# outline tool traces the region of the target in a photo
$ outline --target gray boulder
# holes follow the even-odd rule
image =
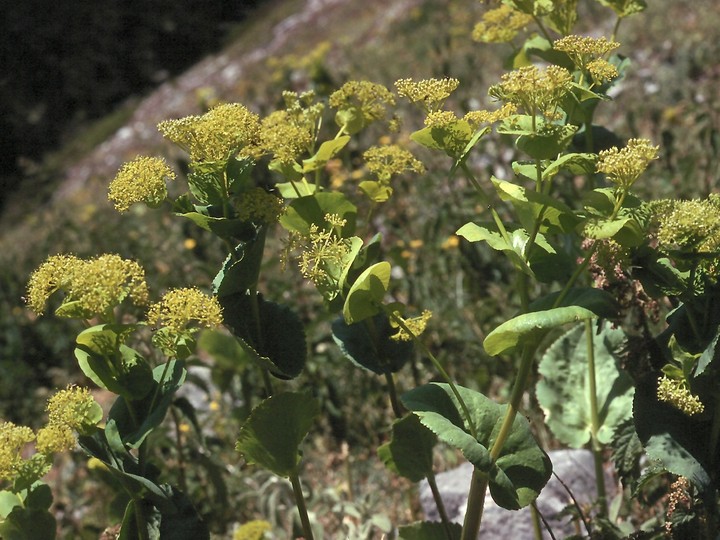
[[[584,512],[588,512],[590,507],[596,498],[595,474],[592,453],[587,450],[566,449],[548,452],[555,473],[572,493]],[[480,536],[484,540],[500,539],[505,540],[531,540],[535,538],[530,508],[514,511],[505,510],[495,504],[488,492],[486,497]],[[557,539],[576,534],[587,534],[581,522],[572,522],[568,516],[558,516],[561,511],[573,502],[567,490],[556,477],[552,476],[536,501],[538,509],[550,525]],[[438,474],[436,480],[449,518],[456,523],[462,523],[465,515],[469,487],[473,466],[469,463],[465,463],[458,468]],[[427,482],[422,482],[420,490],[420,500],[427,520],[439,521],[439,515]],[[615,487],[610,478],[606,478],[606,486],[608,497],[612,498],[615,492]],[[547,531],[543,529],[543,538],[551,539]]]

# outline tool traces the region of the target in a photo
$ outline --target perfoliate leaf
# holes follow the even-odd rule
[[[391,265],[385,260],[369,267],[358,277],[349,290],[343,309],[343,315],[346,323],[350,324],[361,321],[378,313],[383,300],[389,286],[391,271]]]
[[[344,239],[354,234],[357,209],[347,198],[344,194],[337,192],[318,192],[312,195],[301,197],[292,201],[288,207],[286,213],[281,216],[280,223],[286,230],[298,232],[305,237],[309,234],[310,226],[314,224],[320,228],[325,228],[326,224],[325,216],[330,213],[348,221],[342,228],[341,235]]]
[[[549,347],[539,365],[539,373],[544,377],[536,386],[537,399],[545,413],[546,422],[558,439],[573,448],[579,448],[590,441],[593,428],[590,404],[589,370],[585,325],[579,325],[562,336]],[[600,334],[593,336],[593,345],[597,404],[600,425],[596,436],[602,444],[609,444],[616,428],[631,415],[634,390],[631,377],[618,367],[617,351],[626,337],[620,329],[614,330],[605,324]]]
[[[370,199],[375,202],[386,202],[392,196],[393,190],[388,184],[376,181],[366,180],[359,183],[358,188]]]
[[[303,160],[303,173],[311,172],[321,168],[333,157],[345,147],[350,140],[350,136],[346,135],[330,140],[328,140],[322,143],[316,153],[310,158]]]
[[[236,448],[250,463],[255,463],[279,476],[286,477],[296,473],[300,458],[298,447],[307,435],[315,418],[320,412],[319,404],[315,399],[304,393],[286,392],[272,396],[254,408],[250,416],[241,428]]]
[[[530,342],[539,342],[549,330],[566,324],[594,318],[594,313],[586,308],[575,306],[569,306],[522,314],[501,324],[486,337],[483,343],[485,349],[488,354],[493,356],[512,351],[520,345]]]
[[[509,435],[496,461],[491,460],[489,450],[494,444],[509,405],[499,405],[478,392],[458,386],[457,390],[468,408],[477,432],[477,439],[471,435],[466,420],[462,418],[459,404],[448,384],[433,383],[413,389],[400,397],[404,405],[420,418],[421,422],[438,436],[440,440],[462,451],[463,455],[478,469],[488,475],[491,495],[498,505],[507,509],[519,509],[533,502],[550,477],[551,465],[549,458],[537,444],[531,433],[528,421],[521,415],[516,416]]]

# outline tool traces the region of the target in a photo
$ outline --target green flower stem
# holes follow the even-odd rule
[[[519,410],[521,400],[524,394],[532,369],[535,347],[527,345],[523,349],[522,355],[515,382],[512,389],[507,411],[504,418],[500,429],[490,450],[490,457],[494,462],[500,455],[503,447],[512,430],[512,426]]]
[[[490,458],[494,461],[500,456],[502,449],[510,434],[530,375],[535,348],[527,346],[523,349],[523,353],[508,407],[499,431],[490,450]],[[478,536],[484,505],[484,501],[488,483],[488,475],[475,468],[471,481],[470,491],[468,497],[467,511],[463,525],[461,540],[475,540]]]
[[[480,197],[481,201],[490,211],[494,222],[499,232],[508,245],[512,245],[512,242],[503,222],[495,208],[491,203],[489,198],[465,163],[462,164],[462,169]]]
[[[467,509],[463,524],[461,536],[461,540],[476,540],[480,529],[480,525],[482,518],[486,493],[489,480],[487,474],[482,472],[478,469],[474,468],[471,480],[471,484],[468,496]]]
[[[298,474],[295,471],[289,478],[291,482],[302,527],[304,539],[307,540],[314,540],[313,534],[308,515],[304,497]]]
[[[585,320],[585,329],[588,363],[589,393],[591,420],[591,442],[595,468],[595,476],[599,509],[601,516],[607,516],[608,512],[606,491],[604,477],[602,450],[602,446],[597,437],[601,424],[599,417],[597,397],[596,374],[594,354],[593,332],[591,320]]]
[[[427,481],[434,499],[444,529],[448,540],[452,540],[453,536],[452,535],[451,523],[448,516],[437,485],[434,473],[431,470],[427,476]]]
[[[403,416],[405,412],[404,407],[400,403],[398,399],[396,387],[394,379],[393,374],[389,372],[384,373],[387,385],[388,392],[390,400],[394,415],[399,419]]]
[[[549,33],[542,23],[542,22],[539,17],[534,14],[532,16],[539,29],[548,42],[552,43],[554,41],[553,40]]]
[[[135,508],[135,518],[138,534],[138,538],[141,540],[149,540],[150,538],[147,529],[147,523],[142,506],[142,499],[133,498],[133,504]]]
[[[390,309],[386,309],[387,314],[398,326],[404,330],[423,351],[428,357],[433,365],[450,387],[461,408],[471,434],[477,440],[477,430],[470,414],[469,409],[459,393],[454,383],[447,372],[425,344],[410,330],[401,318]]]

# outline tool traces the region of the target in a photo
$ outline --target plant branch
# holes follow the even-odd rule
[[[303,531],[304,539],[307,540],[314,540],[313,534],[308,515],[304,497],[298,474],[295,472],[290,475],[290,479]]]

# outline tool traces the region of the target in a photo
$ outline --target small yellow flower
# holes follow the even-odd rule
[[[605,59],[595,59],[587,64],[587,68],[594,81],[599,84],[612,80],[618,77],[619,73],[616,67]]]
[[[365,124],[369,124],[375,121],[384,120],[388,114],[388,107],[395,104],[395,97],[387,88],[382,85],[366,81],[348,81],[339,89],[330,95],[329,100],[330,107],[341,110],[356,109],[360,112]]]
[[[502,75],[501,83],[492,86],[489,90],[490,95],[506,103],[512,103],[523,109],[527,114],[532,115],[540,113],[552,118],[556,116],[556,110],[562,100],[572,88],[572,76],[566,69],[555,65],[542,69],[535,66],[523,67]]]
[[[411,341],[413,337],[417,337],[423,333],[426,328],[429,321],[432,316],[432,312],[428,310],[424,310],[420,316],[403,320],[404,324],[411,333],[408,333],[403,327],[398,327],[398,332],[390,337],[392,340],[399,341]]]
[[[395,86],[399,95],[406,98],[411,102],[421,104],[426,112],[431,112],[439,110],[447,99],[457,88],[459,84],[459,80],[454,78],[446,78],[440,79],[434,78],[417,81],[408,78],[395,81]]]
[[[271,531],[272,528],[269,522],[258,520],[254,520],[241,525],[233,534],[233,540],[261,540],[265,537],[265,533]]]
[[[692,394],[684,381],[673,379],[663,375],[659,380],[657,391],[657,395],[658,399],[669,403],[679,410],[689,416],[702,413],[704,410],[704,406],[697,396]]]
[[[518,11],[507,5],[502,4],[499,8],[488,10],[482,17],[482,21],[475,26],[472,33],[472,39],[479,42],[492,43],[498,43],[509,42],[516,36],[519,31],[523,29],[533,21],[532,16]]]
[[[27,287],[27,304],[33,311],[39,315],[43,314],[47,300],[53,293],[69,285],[75,270],[78,266],[82,265],[83,261],[75,256],[59,254],[48,257],[31,275]]]
[[[282,163],[291,163],[297,160],[303,153],[307,153],[314,140],[313,126],[302,125],[296,122],[288,111],[280,110],[272,113],[262,120],[259,136],[259,147],[262,153],[269,153]]]
[[[427,127],[432,127],[443,128],[448,127],[458,121],[458,118],[454,112],[443,110],[435,111],[429,112],[424,120],[424,125]]]
[[[441,245],[441,249],[446,250],[454,249],[458,247],[460,243],[459,237],[456,235],[452,235],[444,240]]]
[[[222,325],[222,309],[216,298],[207,295],[195,288],[179,288],[168,291],[158,303],[152,304],[148,312],[148,321],[154,326],[169,329],[172,333],[180,334],[189,329],[189,325],[194,324],[200,327],[214,327]]]
[[[603,57],[620,46],[618,42],[602,37],[597,38],[574,35],[569,35],[558,40],[553,43],[553,49],[567,53],[579,68],[584,69],[588,62],[594,59]]]
[[[659,224],[657,235],[658,242],[660,246],[671,249],[678,248],[695,251],[699,253],[710,253],[717,252],[720,248],[720,198],[716,195],[707,199],[682,201],[674,200],[660,201],[654,205],[656,219]]]
[[[630,139],[625,148],[621,149],[615,147],[599,152],[596,168],[598,172],[604,173],[609,180],[623,188],[628,189],[646,169],[650,162],[657,158],[659,146],[652,146],[648,139]]]
[[[306,278],[310,280],[320,289],[334,290],[337,285],[337,269],[342,268],[345,258],[350,254],[350,240],[341,238],[334,231],[345,226],[346,220],[335,214],[326,214],[325,219],[327,227],[321,228],[314,224],[310,226],[307,238],[296,239],[296,245],[302,249],[299,259],[299,266],[301,274]]]
[[[191,238],[186,238],[183,242],[183,247],[187,250],[192,250],[197,246],[197,242],[195,239]]]
[[[237,217],[244,221],[252,221],[258,224],[269,224],[277,222],[284,210],[282,200],[277,196],[259,187],[241,193],[237,200]]]
[[[76,442],[75,435],[70,427],[59,425],[50,424],[40,429],[37,434],[37,439],[36,448],[38,452],[47,455],[55,453],[67,452],[75,448]]]
[[[143,270],[136,262],[123,259],[116,255],[106,254],[90,260],[83,260],[71,255],[57,255],[49,257],[40,267],[33,272],[28,282],[27,293],[29,307],[39,314],[43,313],[47,299],[58,290],[63,290],[66,294],[63,304],[58,310],[58,316],[83,316],[84,318],[105,313],[129,296],[136,305],[143,305],[147,302],[148,292]],[[72,303],[73,311],[69,314],[64,314],[61,308]]]
[[[126,212],[134,203],[143,202],[152,207],[158,207],[168,196],[166,181],[175,179],[175,174],[163,159],[151,157],[139,157],[124,164],[109,186],[108,198],[113,201],[116,209],[120,212]]]
[[[376,176],[382,181],[389,181],[393,175],[401,174],[407,171],[412,171],[417,173],[421,173],[425,171],[423,164],[418,160],[408,151],[397,145],[387,145],[385,146],[374,146],[368,149],[363,155],[368,170]]]
[[[506,103],[501,108],[494,111],[481,110],[468,112],[463,118],[473,129],[478,129],[483,124],[492,124],[504,119],[516,113],[517,111],[517,106],[513,103]]]
[[[54,425],[59,425],[66,426],[72,430],[82,432],[86,427],[94,425],[99,419],[97,414],[101,414],[99,406],[87,388],[79,387],[71,385],[53,395],[48,401],[46,409],[48,413],[48,423]]]
[[[18,426],[10,422],[0,423],[0,480],[8,480],[12,479],[23,462],[22,455],[22,451],[25,445],[35,440],[35,435],[29,427],[23,426]]]
[[[251,112],[241,104],[222,104],[199,116],[190,116],[174,120],[163,121],[158,126],[158,130],[167,138],[188,152],[193,162],[222,162],[231,157],[245,147],[256,144],[260,126],[258,115]]]

